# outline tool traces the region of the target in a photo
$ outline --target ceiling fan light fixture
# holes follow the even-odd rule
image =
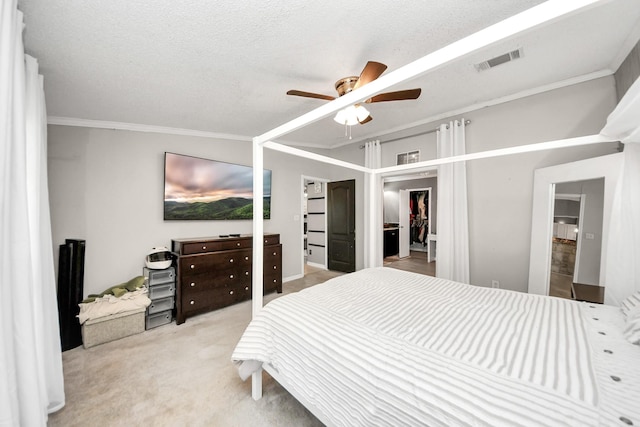
[[[337,112],[336,116],[334,117],[334,121],[340,124],[350,126],[356,125],[364,120],[368,117],[370,113],[366,108],[361,105],[351,105]]]

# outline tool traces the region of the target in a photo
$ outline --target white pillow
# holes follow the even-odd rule
[[[624,299],[621,304],[620,307],[625,318],[628,318],[630,312],[640,308],[640,291],[639,291]]]
[[[625,338],[632,344],[640,345],[640,306],[629,312],[627,318],[624,333]]]

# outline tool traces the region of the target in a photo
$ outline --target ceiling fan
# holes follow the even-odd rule
[[[355,76],[346,77],[339,80],[334,84],[339,97],[377,79],[388,67],[380,62],[368,61],[359,77]],[[339,111],[334,119],[338,123],[350,126],[358,123],[363,124],[367,123],[373,119],[368,111],[360,104],[356,104]],[[384,93],[376,95],[364,101],[364,103],[369,103],[393,101],[417,99],[421,93],[421,88]],[[286,95],[291,95],[325,100],[330,101],[337,97],[298,90],[289,90]]]

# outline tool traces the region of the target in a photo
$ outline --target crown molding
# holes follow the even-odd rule
[[[189,136],[249,142],[253,141],[251,137],[238,135],[186,129],[149,125],[130,123],[95,120],[84,119],[68,117],[49,116],[47,122],[51,125],[82,127],[143,132],[160,133],[165,134]]]

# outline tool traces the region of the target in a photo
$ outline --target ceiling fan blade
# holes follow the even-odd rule
[[[366,103],[381,102],[391,101],[406,100],[416,99],[420,96],[421,92],[420,88],[417,89],[405,90],[393,92],[389,92],[376,95],[369,99],[365,101]]]
[[[369,61],[365,66],[358,80],[354,86],[354,90],[376,79],[387,69],[387,65],[377,62]]]
[[[331,101],[335,99],[335,97],[326,95],[308,92],[296,90],[289,90],[286,95],[291,95],[305,97],[313,98]]]
[[[372,120],[372,116],[370,115],[368,116],[363,120],[359,122],[362,125],[367,123],[371,121]]]

